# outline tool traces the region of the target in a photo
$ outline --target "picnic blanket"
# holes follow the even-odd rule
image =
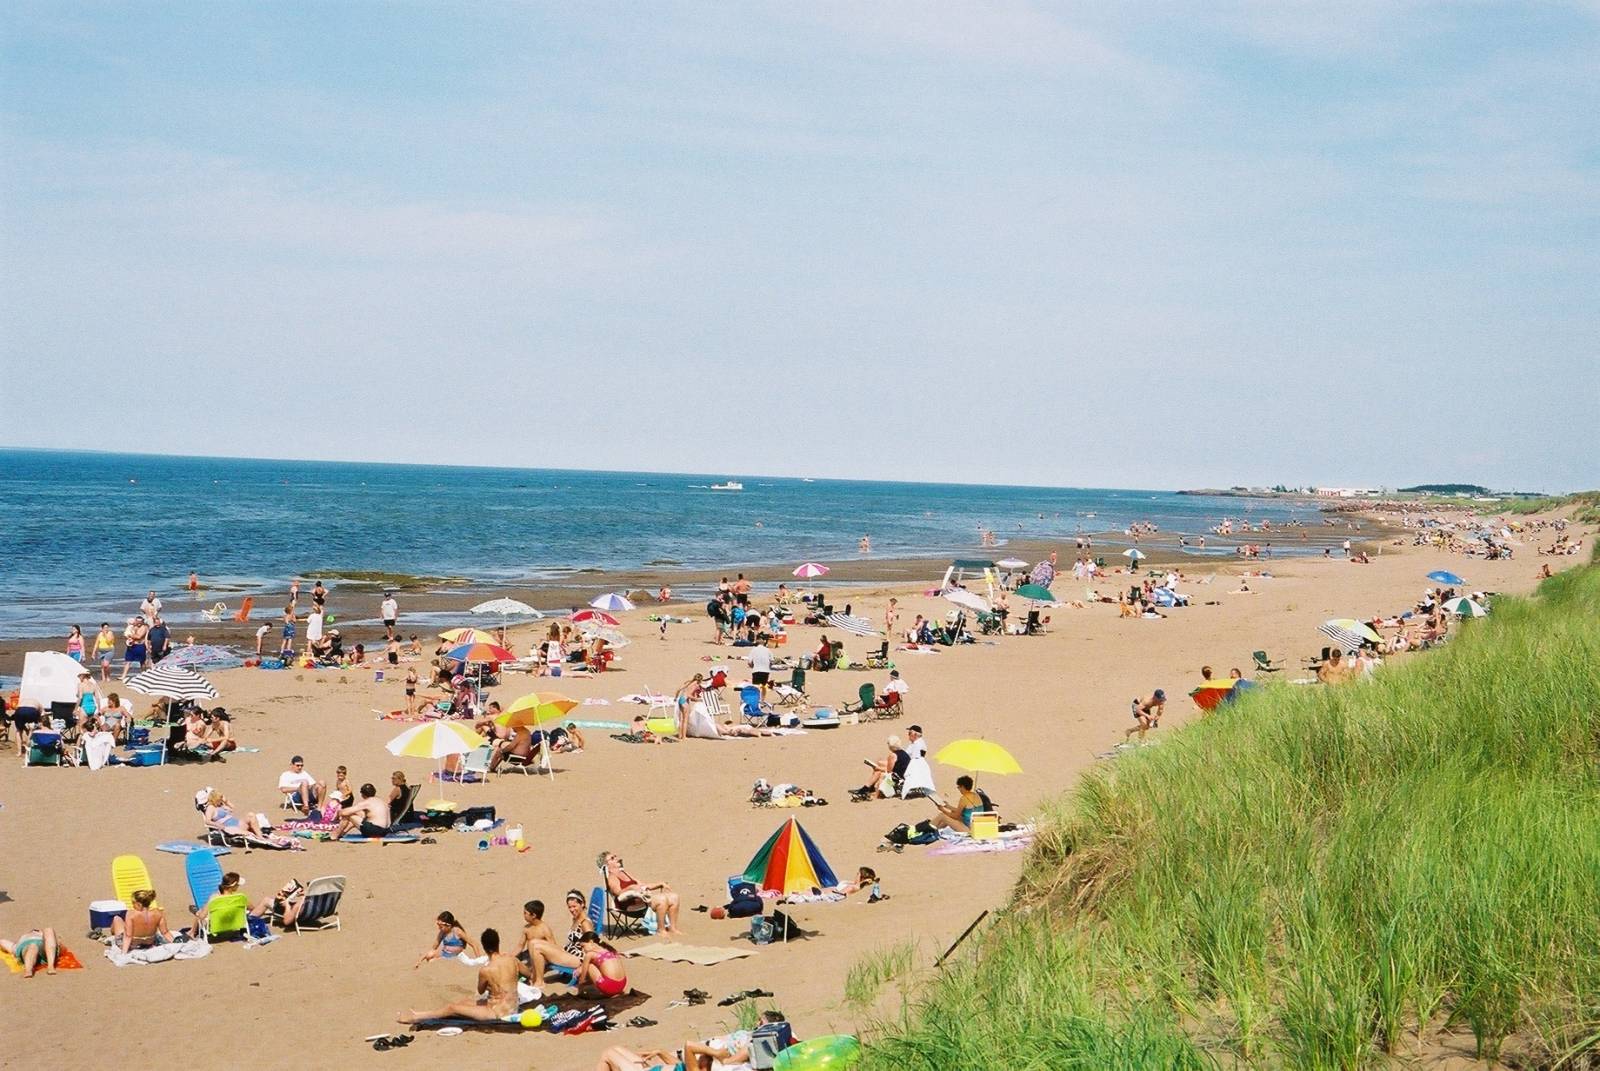
[[[941,838],[941,842],[929,849],[928,855],[951,855],[992,853],[1024,850],[1032,845],[1034,831],[1030,829],[1004,833],[997,839],[975,840],[965,835],[959,835],[955,838]]]
[[[737,949],[662,942],[629,949],[623,954],[629,957],[642,957],[667,962],[685,962],[701,966],[711,966],[721,962],[754,955],[754,949]]]
[[[133,965],[148,965],[171,960],[183,960],[201,958],[210,955],[211,947],[206,940],[193,940],[133,950],[126,953],[115,947],[108,946],[105,951],[106,958],[112,961],[114,965],[121,967]]]

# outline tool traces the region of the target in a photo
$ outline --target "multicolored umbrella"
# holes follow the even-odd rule
[[[809,893],[834,887],[839,883],[837,878],[813,841],[796,819],[790,817],[762,846],[744,869],[742,877],[760,889],[784,894]]]
[[[572,614],[570,619],[575,623],[603,625],[611,627],[617,627],[621,624],[620,620],[610,614],[600,610],[586,609]]]
[[[614,592],[609,592],[594,598],[588,605],[599,610],[615,612],[631,611],[635,608],[634,604],[622,594]]]
[[[1020,585],[1014,592],[1017,596],[1039,602],[1052,603],[1056,601],[1054,596],[1046,587],[1033,583]]]
[[[1223,681],[1213,680],[1204,682],[1194,689],[1189,694],[1199,708],[1208,712],[1214,709],[1230,696],[1236,683],[1233,679]]]
[[[499,663],[516,661],[516,655],[512,651],[493,643],[482,641],[462,644],[449,650],[446,654],[447,658],[464,663]]]
[[[1030,578],[1033,584],[1047,588],[1054,580],[1056,572],[1054,565],[1048,560],[1044,560],[1035,564],[1030,574]]]
[[[961,739],[948,744],[935,754],[935,761],[975,773],[987,773],[1003,775],[1023,772],[1021,766],[1008,751],[996,743],[979,739]]]
[[[797,578],[808,579],[819,577],[827,574],[831,570],[827,566],[813,562],[808,562],[801,565],[794,570],[792,575]]]

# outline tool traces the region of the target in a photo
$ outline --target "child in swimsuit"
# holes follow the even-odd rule
[[[433,946],[418,960],[414,968],[419,967],[425,962],[437,958],[453,959],[459,956],[465,951],[470,950],[477,956],[477,950],[472,940],[450,911],[442,911],[436,918],[437,932]]]
[[[585,984],[592,985],[602,996],[611,997],[624,993],[628,987],[624,960],[612,947],[607,944],[593,931],[586,931],[581,938],[582,960],[574,978],[574,985],[578,988]]]

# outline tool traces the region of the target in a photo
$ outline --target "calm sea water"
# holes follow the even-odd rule
[[[1119,530],[1134,521],[1152,521],[1168,532],[1202,533],[1226,515],[1283,520],[1298,514],[1286,503],[1177,495],[1169,492],[766,478],[729,473],[680,475],[224,459],[0,449],[0,635],[39,635],[126,615],[152,586],[175,608],[189,570],[198,570],[211,593],[234,604],[243,593],[284,590],[290,576],[331,578],[355,570],[472,578],[474,588],[512,581],[555,584],[583,568],[714,567],[853,558],[860,536],[870,533],[876,558],[977,553],[980,525],[1006,538],[1050,538]],[[713,492],[709,485],[731,478],[743,480],[743,493]],[[172,615],[177,622],[197,616],[189,610]]]

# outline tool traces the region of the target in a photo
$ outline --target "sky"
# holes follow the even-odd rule
[[[1552,491],[1600,486],[1600,2],[1435,4],[1414,2],[876,3],[11,3],[0,22],[0,444],[200,454],[1125,487],[1463,482]]]

